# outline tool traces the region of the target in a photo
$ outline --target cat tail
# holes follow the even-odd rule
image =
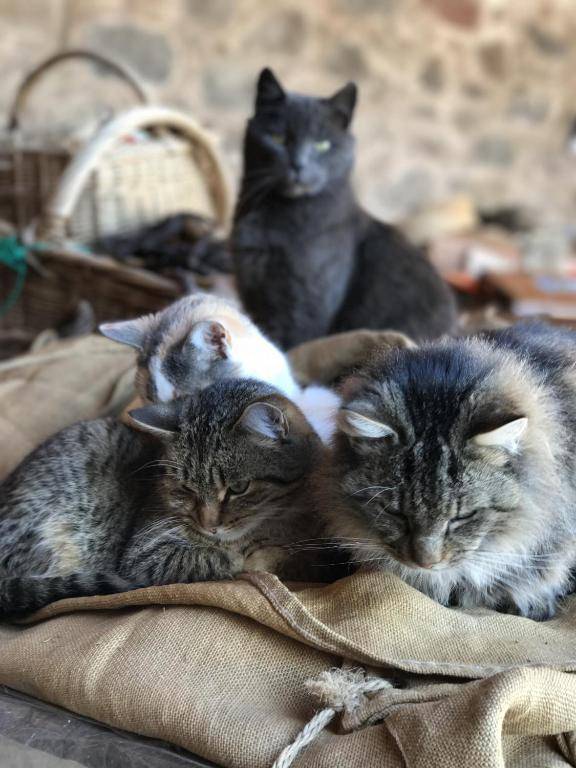
[[[13,576],[1,574],[0,579],[0,619],[28,613],[39,609],[50,603],[64,598],[110,594],[136,589],[143,585],[130,582],[112,573],[94,572],[73,572],[62,576]]]

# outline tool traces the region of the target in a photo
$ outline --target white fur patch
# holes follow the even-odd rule
[[[341,404],[341,399],[337,393],[328,388],[316,385],[311,385],[297,393],[296,397],[293,398],[324,443],[329,443],[336,430],[336,422],[338,410]]]
[[[264,337],[260,335],[252,334],[244,337],[239,335],[233,339],[231,347],[231,359],[239,366],[238,377],[243,378],[253,378],[275,386],[283,394],[291,399],[295,398],[300,389],[293,376],[287,360],[283,353]]]
[[[158,399],[162,402],[168,402],[174,399],[175,395],[175,391],[173,386],[167,379],[162,371],[161,365],[161,361],[157,356],[151,360],[150,367],[150,373],[156,388]]]

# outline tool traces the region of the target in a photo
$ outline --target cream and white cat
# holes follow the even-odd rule
[[[136,385],[137,392],[144,402],[166,402],[206,387],[218,380],[231,378],[256,379],[272,385],[298,405],[323,441],[328,443],[335,429],[336,414],[340,404],[339,395],[328,387],[312,385],[302,388],[295,379],[287,357],[259,331],[255,324],[231,302],[220,297],[199,293],[181,299],[160,312],[131,320],[100,325],[100,331],[109,338],[138,349]]]

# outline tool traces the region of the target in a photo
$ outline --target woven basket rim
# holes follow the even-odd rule
[[[114,273],[115,278],[123,282],[143,287],[156,289],[161,292],[165,292],[170,295],[180,291],[180,287],[177,282],[139,267],[122,265],[109,256],[68,250],[48,245],[48,246],[34,251],[35,258],[42,264],[42,262],[59,261],[74,266],[84,266],[96,271]]]

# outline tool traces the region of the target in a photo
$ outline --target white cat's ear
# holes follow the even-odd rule
[[[332,96],[328,99],[328,103],[332,106],[339,118],[343,123],[343,127],[347,128],[352,119],[357,99],[357,87],[355,83],[349,82]]]
[[[474,435],[471,439],[474,444],[478,446],[500,448],[512,453],[516,453],[520,450],[521,439],[525,432],[528,425],[528,420],[525,416],[520,418],[516,418],[494,429]]]
[[[100,332],[108,338],[115,341],[135,348],[140,350],[143,346],[147,335],[150,329],[150,316],[143,316],[143,317],[132,320],[101,324],[99,327]]]
[[[172,403],[146,406],[129,411],[128,415],[133,425],[141,430],[162,438],[172,438],[178,431],[180,408],[178,403]]]
[[[188,342],[197,349],[209,354],[209,356],[215,358],[227,359],[229,355],[231,341],[231,337],[228,331],[220,322],[207,320],[198,323],[194,325],[188,337]]]
[[[264,68],[261,72],[258,79],[256,93],[256,108],[276,102],[282,101],[286,98],[286,94],[278,79],[270,68]]]
[[[338,425],[340,430],[349,436],[370,439],[374,439],[388,437],[397,437],[396,431],[390,426],[361,413],[345,408],[341,408],[338,414]]]
[[[243,413],[237,424],[257,437],[269,440],[279,441],[287,437],[289,430],[289,424],[285,413],[278,407],[266,402],[256,402],[248,406]]]

